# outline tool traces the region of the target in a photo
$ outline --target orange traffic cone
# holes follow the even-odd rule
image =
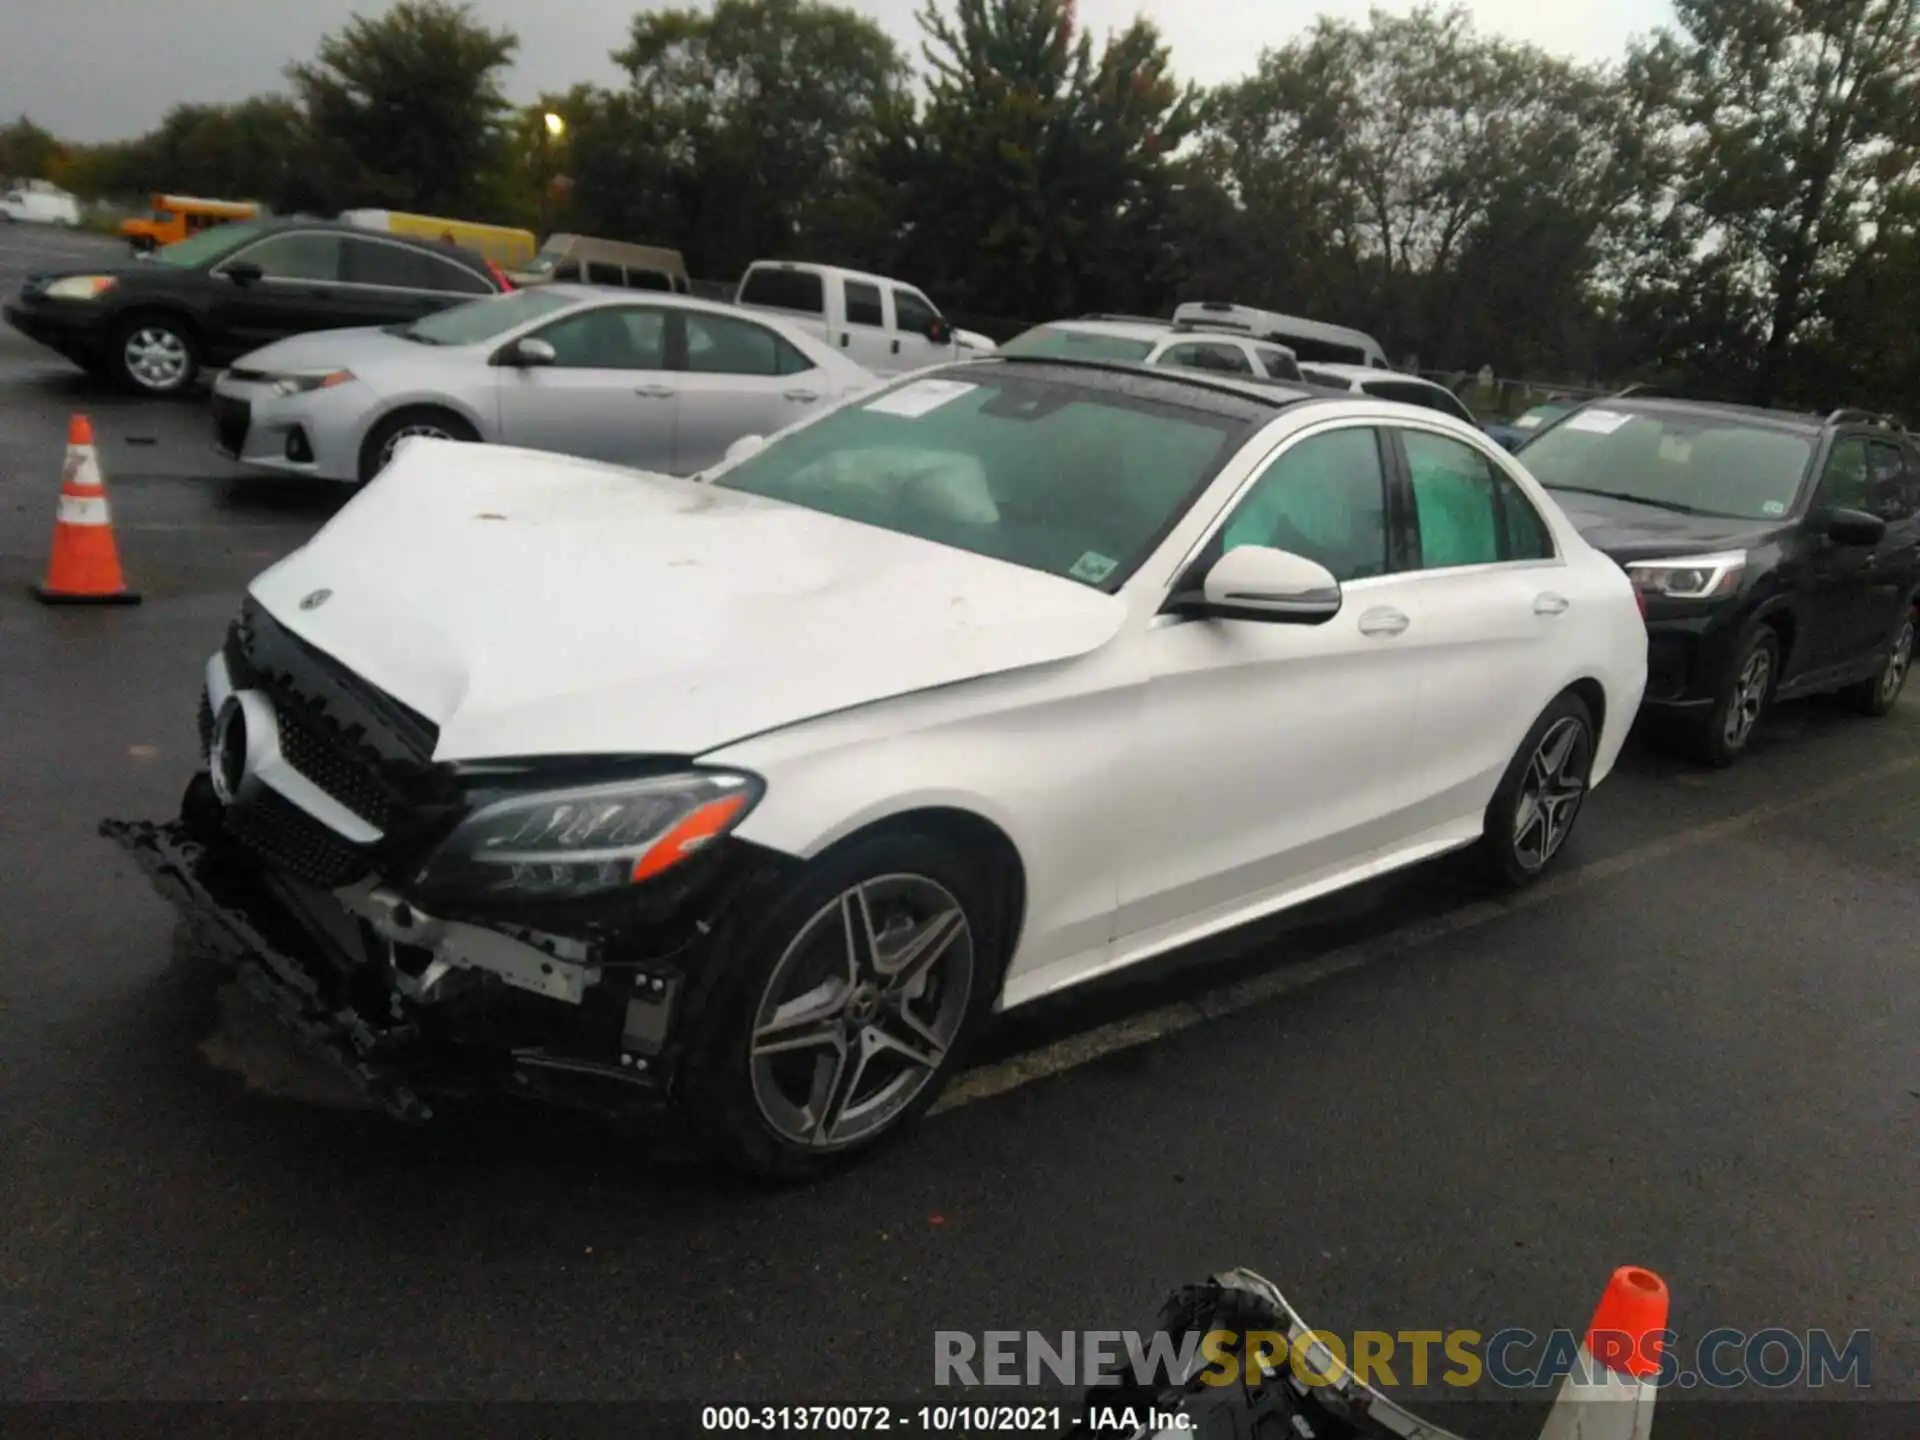
[[[39,599],[49,604],[135,604],[142,598],[126,586],[112,529],[110,511],[95,453],[90,421],[78,413],[71,418],[51,555],[45,583],[33,588]]]
[[[1669,1294],[1664,1281],[1647,1269],[1629,1266],[1614,1271],[1579,1352],[1578,1365],[1565,1379],[1539,1440],[1648,1440],[1657,1399],[1661,1352],[1669,1311]]]

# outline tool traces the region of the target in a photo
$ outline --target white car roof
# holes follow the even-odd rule
[[[1420,376],[1404,372],[1350,364],[1312,361],[1301,361],[1301,368],[1306,372],[1324,374],[1347,382],[1365,383],[1384,381],[1419,384],[1435,389],[1446,390],[1444,386]]]
[[[925,293],[918,285],[903,279],[831,265],[797,261],[757,260],[749,264],[748,271],[763,269],[812,273],[827,278],[837,277],[841,279],[902,288],[926,298]]]
[[[1170,337],[1175,333],[1171,324],[1095,319],[1063,319],[1047,322],[1034,328],[1075,332],[1144,340],[1158,340]]]

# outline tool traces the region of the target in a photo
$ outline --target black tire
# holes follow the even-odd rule
[[[1588,791],[1597,738],[1592,712],[1581,698],[1569,690],[1554,700],[1530,729],[1506,771],[1486,811],[1484,832],[1477,851],[1483,868],[1498,883],[1517,890],[1538,880],[1564,850]]]
[[[471,443],[480,440],[477,431],[463,417],[447,409],[429,406],[414,406],[397,411],[385,417],[370,430],[362,445],[357,467],[359,482],[365,485],[386,467],[388,448],[404,433],[430,434],[436,437]]]
[[[1909,674],[1916,645],[1916,630],[1920,628],[1920,606],[1909,609],[1895,635],[1882,669],[1878,675],[1850,687],[1844,693],[1849,702],[1862,713],[1873,718],[1882,718],[1893,711]]]
[[[1765,623],[1755,623],[1742,635],[1711,708],[1703,718],[1681,725],[1673,733],[1679,748],[1695,761],[1713,768],[1727,768],[1747,753],[1770,708],[1779,678],[1781,651],[1778,633]],[[1750,693],[1757,674],[1759,686],[1758,696]]]
[[[904,831],[856,838],[818,858],[716,950],[712,986],[691,1012],[684,1095],[697,1129],[719,1161],[758,1180],[802,1181],[866,1157],[904,1132],[934,1102],[993,1007],[1004,964],[1005,939],[998,933],[1002,908],[991,873],[938,836]],[[880,952],[847,944],[845,896],[871,883],[872,921],[884,943],[897,918],[910,928],[892,933],[896,945],[953,901],[966,927],[938,948],[918,996],[889,993],[884,972],[864,965],[858,987],[837,973],[850,954]],[[890,1025],[934,1054],[920,1037],[951,1027],[932,1067],[909,1064],[889,1049],[865,1049],[866,1030]],[[815,1015],[813,1023],[792,1023],[786,1052],[756,1063],[753,1041],[769,1014],[805,997],[818,997],[798,1014]],[[905,1031],[893,1014],[907,1003],[926,1030]],[[873,1093],[866,1092],[867,1068],[845,1071],[857,1055],[873,1059]],[[857,1117],[842,1136],[833,1127],[870,1104],[872,1129]],[[838,1027],[839,1046],[800,1042]],[[830,1073],[826,1101],[812,1114]],[[809,1102],[790,1103],[804,1089]]]
[[[166,311],[150,311],[129,316],[116,327],[106,360],[107,372],[120,388],[152,398],[174,399],[191,394],[202,364],[200,340],[194,325],[182,316]]]

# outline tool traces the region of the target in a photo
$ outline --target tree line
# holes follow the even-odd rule
[[[227,105],[179,104],[146,136],[104,145],[65,144],[24,118],[0,131],[0,173],[44,175],[90,197],[164,190],[256,198],[285,213],[382,206],[673,245],[701,278],[731,279],[756,257],[817,258],[908,277],[975,328],[1004,335],[1030,321],[1095,311],[1163,314],[1180,299],[1226,299],[1361,326],[1425,368],[1492,366],[1502,374],[1646,381],[1759,404],[1911,406],[1920,377],[1920,0],[1677,0],[1674,25],[1636,40],[1617,63],[1586,66],[1477,32],[1464,10],[1430,7],[1355,23],[1324,18],[1231,83],[1204,90],[1176,76],[1163,35],[1145,18],[1097,39],[1078,23],[1073,0],[928,0],[917,57],[856,11],[817,0],[737,0],[636,14],[615,60],[622,84],[580,85],[517,108],[504,95],[518,40],[449,0],[403,0],[381,16],[357,18],[287,70],[288,90]]]

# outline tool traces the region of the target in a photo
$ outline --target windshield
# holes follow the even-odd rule
[[[1040,326],[1019,335],[1000,348],[1001,355],[1019,358],[1056,358],[1127,362],[1142,361],[1149,355],[1157,342],[1099,333]]]
[[[483,343],[529,321],[578,303],[578,297],[542,289],[520,289],[498,296],[485,298],[457,305],[398,328],[395,333],[426,344],[452,346]]]
[[[1746,520],[1778,519],[1791,511],[1813,452],[1810,438],[1718,415],[1632,413],[1616,410],[1586,408],[1530,441],[1524,449],[1524,463],[1547,488],[1609,495],[1691,513]]]
[[[714,478],[715,486],[761,495],[1074,580],[1109,592],[1118,588],[1147,557],[1246,433],[1247,421],[1050,378],[994,374],[967,380],[937,377],[912,380],[805,425]]]
[[[1514,428],[1525,430],[1533,430],[1541,428],[1549,421],[1573,408],[1572,402],[1550,402],[1532,407],[1518,416],[1513,422]]]
[[[190,268],[213,262],[239,246],[256,238],[262,233],[262,227],[253,223],[233,222],[214,226],[192,237],[159,247],[150,256],[155,263],[177,267]]]

